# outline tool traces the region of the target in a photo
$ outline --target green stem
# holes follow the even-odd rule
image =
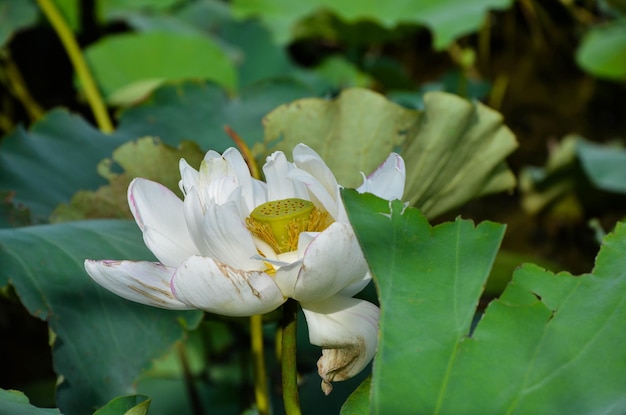
[[[7,133],[11,131],[14,127],[14,126],[13,122],[11,118],[1,113],[0,114],[0,132],[5,132]]]
[[[202,415],[204,412],[200,398],[195,386],[194,377],[191,371],[187,357],[186,351],[183,343],[179,342],[176,345],[182,367],[184,376],[185,385],[191,405],[193,414],[196,415]]]
[[[39,6],[59,37],[83,86],[87,100],[90,106],[100,130],[105,133],[109,133],[113,131],[113,125],[110,119],[105,105],[74,35],[61,14],[56,7],[52,0],[36,0]]]
[[[250,317],[251,342],[254,368],[254,387],[257,410],[260,415],[269,415],[269,400],[264,356],[263,333],[263,319],[262,315],[254,315]]]
[[[299,401],[297,378],[296,353],[297,308],[298,304],[295,300],[289,299],[283,306],[282,337],[282,351],[281,358],[283,398],[286,415],[300,415],[301,411]]]
[[[11,57],[7,52],[5,62],[5,68],[8,84],[14,96],[21,102],[29,116],[30,120],[34,122],[43,116],[44,111],[34,99],[31,94],[17,66]]]
[[[490,65],[490,60],[491,52],[490,48],[491,42],[491,23],[492,21],[491,16],[488,11],[488,13],[486,13],[484,21],[479,31],[478,38],[478,58],[481,65],[481,72],[488,75],[491,69],[489,65]]]

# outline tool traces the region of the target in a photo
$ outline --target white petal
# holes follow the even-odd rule
[[[340,296],[334,296],[321,302],[301,304],[307,321],[310,342],[323,348],[322,355],[318,361],[318,372],[322,378],[322,390],[328,395],[332,389],[331,382],[344,380],[355,376],[368,364],[375,354],[377,345],[378,325],[380,309],[373,304],[363,300]]]
[[[183,209],[183,203],[176,195],[163,185],[146,179],[136,178],[130,184],[128,190],[128,200],[131,211],[139,227],[144,233],[144,240],[147,246],[162,263],[169,266],[177,266],[190,256],[199,253],[191,238],[188,231]]]
[[[316,206],[321,208],[328,212],[331,217],[336,220],[338,219],[338,208],[339,202],[337,197],[338,193],[337,188],[333,194],[329,193],[319,180],[306,171],[296,168],[289,172],[287,177],[291,180],[302,183],[306,188],[309,196],[304,199],[310,199]]]
[[[85,268],[90,277],[103,287],[124,298],[139,303],[166,309],[179,310],[193,309],[193,308],[177,300],[173,295],[170,289],[170,281],[175,269],[156,263],[144,261],[139,262],[106,260],[102,261],[85,260]]]
[[[266,201],[266,184],[252,178],[248,166],[239,151],[234,148],[228,148],[222,156],[215,152],[208,152],[200,167],[198,183],[199,189],[198,194],[203,205],[212,202],[222,205],[230,201],[235,201],[243,218],[249,216],[250,212],[258,205]]]
[[[248,316],[270,312],[282,304],[286,300],[272,278],[264,272],[239,270],[217,262],[207,257],[194,256],[190,258],[177,269],[172,280],[171,287],[176,298],[185,303],[212,313],[228,316]]]
[[[225,203],[231,199],[231,195],[239,186],[238,180],[228,161],[223,158],[218,153],[212,152],[208,152],[202,162],[200,167],[196,191],[204,205],[210,201],[220,204]],[[187,195],[191,192],[189,189]]]
[[[302,259],[309,245],[320,232],[302,232],[299,236],[298,249],[297,251],[285,253],[278,256],[281,260],[285,260],[288,264],[283,264],[277,269],[274,277],[276,282],[279,286],[284,296],[293,298],[295,294],[295,288],[302,263]]]
[[[406,176],[404,160],[401,156],[395,153],[391,153],[385,161],[372,173],[366,178],[364,178],[364,183],[356,190],[360,193],[370,193],[387,200],[401,199],[404,192],[405,180]]]
[[[219,153],[213,150],[209,150],[205,155],[203,159],[204,160],[209,160],[223,157]]]
[[[263,169],[267,184],[268,200],[280,200],[290,198],[298,198],[308,200],[308,193],[305,186],[299,182],[288,179],[288,173],[294,169],[294,165],[288,162],[283,152],[278,151],[271,154],[267,159]]]
[[[199,188],[199,192],[201,199],[204,204],[213,203],[220,205],[224,204],[230,201],[237,201],[241,196],[241,189],[235,176],[225,176],[223,177],[215,178],[208,182],[203,182]]]
[[[252,209],[250,212],[254,209],[254,207],[258,206],[268,201],[267,194],[267,185],[266,183],[256,179],[252,179],[253,194],[253,198]]]
[[[191,250],[168,238],[157,230],[149,227],[145,227],[143,233],[143,238],[146,245],[153,253],[157,257],[161,263],[174,268],[178,266],[188,258],[193,255],[198,255],[199,251],[195,247]]]
[[[339,218],[339,206],[341,200],[338,191],[339,187],[335,178],[332,172],[317,153],[309,147],[303,144],[299,144],[293,149],[294,164],[298,167],[287,175],[292,180],[301,182],[307,187],[312,201],[320,205],[337,221]]]
[[[266,242],[257,237],[253,236],[253,240],[258,251],[262,257],[271,260],[278,260],[278,257],[271,246]]]
[[[338,210],[337,214],[335,218],[336,221],[342,223],[349,224],[350,222],[341,197],[340,191],[338,188],[337,194],[338,206]]]
[[[265,192],[265,184],[251,177],[250,171],[248,166],[240,152],[234,148],[229,148],[224,152],[222,157],[230,164],[231,171],[237,178],[238,184],[242,190],[241,196],[243,200],[242,205],[246,207],[242,214],[248,216],[256,206],[266,201]]]
[[[351,297],[355,295],[360,292],[368,285],[372,278],[369,270],[363,277],[362,279],[358,281],[347,286],[337,293],[340,295]]]
[[[198,178],[199,174],[197,170],[196,170],[188,164],[186,160],[181,158],[179,161],[179,168],[181,179],[179,182],[179,187],[182,193],[185,195],[191,190],[191,188],[197,185]]]
[[[299,168],[307,172],[317,179],[319,182],[326,190],[331,195],[335,193],[338,186],[335,176],[322,159],[313,149],[304,144],[299,144],[294,147],[293,154],[294,164]]]
[[[229,163],[230,167],[237,177],[243,181],[247,180],[251,178],[249,168],[243,157],[239,151],[233,147],[229,147],[221,156]]]
[[[346,287],[362,280],[369,270],[357,240],[350,225],[335,222],[317,236],[308,246],[304,254],[302,266],[298,276],[294,290],[294,299],[303,302],[312,302],[319,301],[334,295]]]
[[[294,297],[295,285],[302,263],[301,261],[295,261],[293,263],[281,266],[275,271],[274,279],[276,283],[279,287],[284,296],[292,298]]]
[[[265,268],[262,261],[252,259],[257,253],[257,249],[250,233],[246,227],[240,215],[238,208],[234,202],[229,202],[221,206],[211,202],[202,207],[194,188],[185,199],[184,205],[188,228],[192,231],[191,236],[202,255],[212,258],[237,269],[250,270],[261,270]]]

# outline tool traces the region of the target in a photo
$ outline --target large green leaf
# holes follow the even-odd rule
[[[402,148],[401,154],[406,162],[407,174],[404,198],[422,210],[429,218],[459,206],[477,196],[512,188],[516,179],[502,160],[517,146],[515,137],[503,123],[501,115],[479,103],[473,103],[454,95],[441,92],[432,92],[424,95],[424,111],[410,110],[396,105],[375,92],[357,88],[344,90],[340,96],[332,101],[316,98],[305,99],[282,105],[264,118],[265,130],[266,152],[276,149],[289,153],[298,142],[306,143],[318,152],[344,186],[353,187],[359,186],[362,180],[359,172],[370,173],[392,152]]]
[[[59,415],[61,414],[58,409],[44,408],[38,408],[31,405],[27,397],[22,393],[17,391],[11,390],[0,389],[0,415]]]
[[[504,231],[504,226],[486,222],[475,228],[472,222],[460,220],[431,228],[423,215],[416,209],[408,208],[400,201],[390,203],[370,195],[358,196],[352,192],[344,192],[344,199],[349,216],[378,286],[381,310],[378,354],[374,366],[372,385],[372,413],[411,413],[417,410],[421,413],[436,413],[435,409],[447,377],[447,371],[454,361],[459,343],[468,335],[482,289],[488,276]]]
[[[516,182],[515,177],[503,160],[518,146],[514,134],[504,125],[502,115],[478,102],[471,102],[451,94],[439,92],[431,92],[424,95],[424,112],[401,153],[407,162],[407,172],[405,198],[429,217],[434,217],[444,212],[461,205],[474,197],[514,188]]]
[[[0,0],[0,48],[4,46],[10,39],[13,34],[19,30],[34,24],[37,20],[38,14],[37,8],[33,0]]]
[[[282,103],[302,97],[311,95],[311,91],[302,85],[289,81],[278,81],[259,84],[243,90],[239,96],[229,99],[224,91],[212,84],[188,82],[177,85],[166,85],[157,90],[150,99],[138,106],[124,111],[120,117],[119,131],[131,136],[157,136],[169,145],[178,146],[182,139],[194,141],[205,150],[212,149],[220,152],[235,144],[224,131],[225,124],[231,126],[244,140],[250,146],[262,140],[263,134],[261,122],[264,116],[271,110]]]
[[[596,76],[609,79],[622,80],[626,79],[626,19],[620,20],[590,29],[585,35],[576,55],[577,62],[583,69]]]
[[[0,228],[26,226],[31,223],[30,214],[29,210],[21,206],[14,206],[13,200],[15,193],[9,190],[2,190],[0,193]]]
[[[431,28],[434,34],[434,46],[438,49],[443,49],[459,36],[473,32],[483,24],[485,16],[489,9],[502,9],[511,6],[512,0],[447,0],[391,1],[383,2],[372,0],[365,1],[353,0],[334,1],[330,0],[291,1],[287,0],[235,0],[233,4],[234,13],[241,17],[259,16],[274,33],[277,40],[282,43],[291,40],[297,22],[317,11],[324,9],[335,13],[341,18],[348,21],[372,20],[388,28],[392,28],[402,23],[421,23]]]
[[[111,155],[111,151],[127,140],[122,134],[106,135],[101,133],[82,119],[63,110],[55,110],[47,114],[28,131],[20,127],[3,139],[0,145],[0,189],[14,191],[13,202],[17,205],[22,205],[30,209],[33,222],[44,222],[58,203],[68,202],[74,193],[80,189],[95,189],[106,181],[96,173],[96,166],[99,161]]]
[[[235,89],[236,77],[233,63],[221,48],[206,36],[190,33],[158,32],[151,32],[111,35],[103,38],[85,50],[85,56],[107,100],[114,104],[127,104],[142,98],[165,81],[173,81],[186,79],[211,80],[231,90]]]
[[[96,285],[84,271],[83,263],[86,258],[101,259],[151,259],[151,255],[143,244],[141,233],[133,222],[108,220],[37,226],[0,231],[0,287],[9,281],[30,313],[47,321],[55,337],[53,348],[54,369],[63,379],[57,390],[57,404],[66,415],[91,413],[114,397],[131,392],[138,375],[182,337],[184,332],[180,319],[187,319],[189,327],[197,324],[200,312],[174,312],[148,307],[127,301]]]
[[[419,112],[404,108],[387,100],[384,96],[366,89],[346,89],[336,100],[328,100],[317,98],[304,99],[282,105],[271,112],[264,118],[266,151],[280,150],[290,155],[294,146],[299,143],[305,143],[317,151],[332,170],[341,184],[348,187],[360,186],[362,180],[360,172],[371,173],[393,151],[405,141],[420,117]]]
[[[484,222],[475,228],[469,221],[458,220],[431,228],[419,212],[398,202],[389,203],[369,195],[360,195],[348,190],[343,195],[348,213],[378,286],[381,306],[380,341],[374,367],[371,389],[370,408],[372,413],[459,414],[475,413],[486,414],[622,414],[626,409],[626,376],[626,300],[623,294],[626,289],[626,270],[623,266],[626,252],[626,224],[618,224],[615,233],[605,239],[592,274],[576,277],[563,273],[555,275],[536,266],[529,265],[519,269],[500,299],[491,303],[473,332],[471,327],[479,297],[503,232],[503,226]]]
[[[349,397],[345,402],[341,409],[340,415],[359,415],[369,413],[369,398],[371,390],[371,377],[367,377]]]

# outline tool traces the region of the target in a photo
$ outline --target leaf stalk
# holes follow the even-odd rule
[[[52,0],[37,0],[38,5],[48,20],[59,37],[81,82],[89,105],[100,130],[105,133],[110,133],[114,130],[113,125],[99,91],[76,39],[72,31]]]

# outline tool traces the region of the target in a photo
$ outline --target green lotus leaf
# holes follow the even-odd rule
[[[482,316],[477,313],[477,305],[503,235],[504,226],[486,222],[477,225],[462,219],[431,227],[418,209],[345,190],[343,196],[347,211],[377,285],[381,307],[379,346],[375,360],[370,394],[360,398],[368,401],[370,413],[461,414],[473,413],[488,414],[620,414],[625,412],[626,368],[626,303],[623,293],[626,289],[626,270],[623,265],[626,252],[626,223],[619,223],[614,232],[605,238],[592,273],[576,277],[564,272],[556,275],[535,265],[526,265],[518,269],[500,298],[491,302]]]
[[[150,307],[125,300],[99,286],[87,276],[83,264],[85,259],[112,259],[155,260],[144,244],[140,230],[133,221],[111,220],[98,220],[0,230],[0,287],[10,283],[29,313],[47,322],[50,329],[55,335],[52,345],[52,354],[55,371],[61,380],[57,388],[57,404],[65,415],[89,414],[114,398],[128,393],[142,372],[149,367],[183,337],[185,328],[194,328],[203,314],[199,311],[177,312]]]

